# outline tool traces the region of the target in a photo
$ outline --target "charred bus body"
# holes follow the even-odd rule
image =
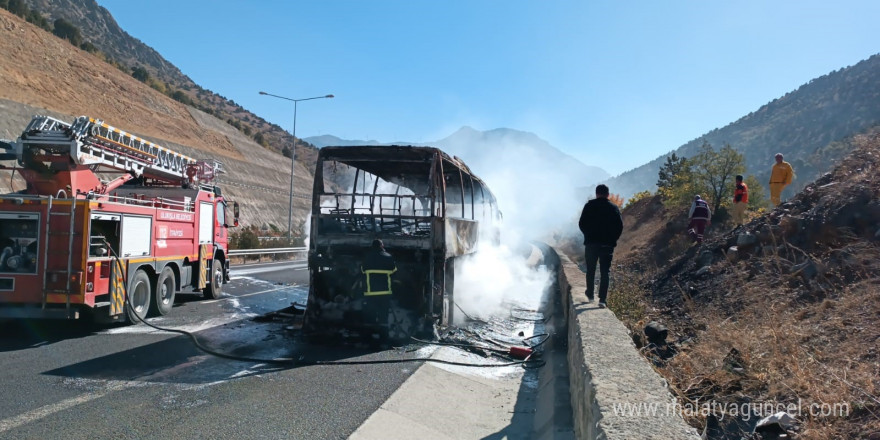
[[[462,161],[433,147],[393,146],[323,147],[318,156],[314,182],[309,251],[310,289],[304,325],[306,331],[313,334],[327,334],[341,331],[401,339],[437,324],[448,325],[452,323],[455,309],[453,293],[455,259],[476,251],[481,240],[498,241],[501,216],[494,197],[484,182],[474,175]],[[391,277],[391,288],[382,302],[368,293],[363,265],[364,259],[375,239],[380,239],[394,259],[398,270]],[[379,314],[365,312],[376,304],[383,304]]]

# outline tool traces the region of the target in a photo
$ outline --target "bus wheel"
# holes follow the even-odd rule
[[[150,307],[152,288],[149,276],[144,271],[139,269],[136,272],[130,283],[127,294],[128,305],[126,307],[126,315],[129,323],[136,324],[140,323],[146,317]]]
[[[176,281],[174,272],[171,267],[166,266],[160,274],[157,280],[151,311],[151,315],[158,316],[164,316],[171,312],[175,300],[176,288]]]
[[[203,292],[203,295],[208,299],[220,299],[222,295],[222,286],[224,277],[223,268],[223,261],[214,258],[211,265],[211,278],[208,283]]]

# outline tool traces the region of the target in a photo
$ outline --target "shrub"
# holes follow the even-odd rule
[[[55,20],[53,34],[68,41],[75,46],[79,47],[83,43],[83,39],[79,29],[69,22],[62,18],[60,18]]]
[[[648,198],[652,196],[652,193],[649,191],[642,191],[635,194],[627,201],[626,205],[627,207],[643,199]]]

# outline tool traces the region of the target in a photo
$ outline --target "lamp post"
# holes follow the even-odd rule
[[[307,98],[295,99],[272,94],[261,91],[260,90],[259,95],[265,95],[294,102],[293,134],[293,144],[291,148],[291,166],[290,187],[289,202],[288,225],[288,234],[287,232],[288,243],[290,243],[292,239],[292,211],[294,188],[295,160],[296,132],[297,103],[301,101],[329,98],[334,98],[334,95],[330,94],[321,96]]]

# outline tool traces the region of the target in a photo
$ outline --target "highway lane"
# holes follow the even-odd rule
[[[304,438],[315,439],[346,438],[396,390],[421,363],[371,365],[280,367],[258,362],[231,361],[202,353],[184,336],[156,331],[144,325],[96,329],[70,322],[0,322],[0,396],[0,438],[54,438],[81,439],[112,438],[164,439],[195,438]],[[194,295],[180,295],[171,315],[150,320],[157,325],[191,331],[209,348],[227,353],[257,358],[354,359],[399,359],[416,355],[395,350],[372,351],[365,347],[308,345],[296,332],[287,331],[283,322],[257,322],[251,318],[298,303],[304,304],[307,293],[307,273],[302,264],[264,264],[233,267],[231,282],[224,286],[224,299],[205,301]]]

